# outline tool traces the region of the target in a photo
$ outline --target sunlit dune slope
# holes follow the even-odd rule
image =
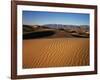
[[[80,66],[89,65],[89,38],[58,38],[54,39],[35,39],[27,40],[23,40],[23,68],[35,68],[50,67],[56,67],[71,66]]]

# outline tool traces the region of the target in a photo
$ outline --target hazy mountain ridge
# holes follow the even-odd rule
[[[44,24],[46,25],[42,25],[49,28],[57,29],[61,28],[66,29],[76,29],[81,28],[87,30],[85,31],[89,31],[89,26],[87,25],[69,25],[57,24]]]
[[[57,24],[46,24],[42,25],[24,25],[25,28],[25,26],[29,27],[27,26],[31,27],[30,26],[33,28],[43,28],[56,29],[61,29],[59,28],[66,29],[73,29],[71,30],[76,29],[77,29],[81,28],[87,30],[85,31],[89,31],[89,26],[87,25],[69,25]]]

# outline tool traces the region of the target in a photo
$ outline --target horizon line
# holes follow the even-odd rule
[[[40,26],[47,25],[53,25],[51,24],[21,24],[24,25],[32,25],[30,26],[35,25],[42,25]],[[73,25],[75,24],[52,24],[55,25],[70,25],[75,26]],[[85,24],[87,25],[81,24],[83,25],[75,25],[76,26],[91,26],[89,25]]]

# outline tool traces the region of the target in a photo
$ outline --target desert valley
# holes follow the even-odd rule
[[[67,66],[65,67],[74,66],[85,66],[89,65],[89,32],[89,26],[87,25],[71,25],[53,24],[47,24],[43,25],[23,25],[23,68],[36,68],[53,67],[62,67]]]

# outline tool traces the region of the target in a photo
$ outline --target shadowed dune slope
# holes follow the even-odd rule
[[[84,66],[89,65],[89,38],[59,38],[55,39],[35,39],[27,40],[23,40],[23,68],[36,68],[51,67],[56,67],[71,66]]]

